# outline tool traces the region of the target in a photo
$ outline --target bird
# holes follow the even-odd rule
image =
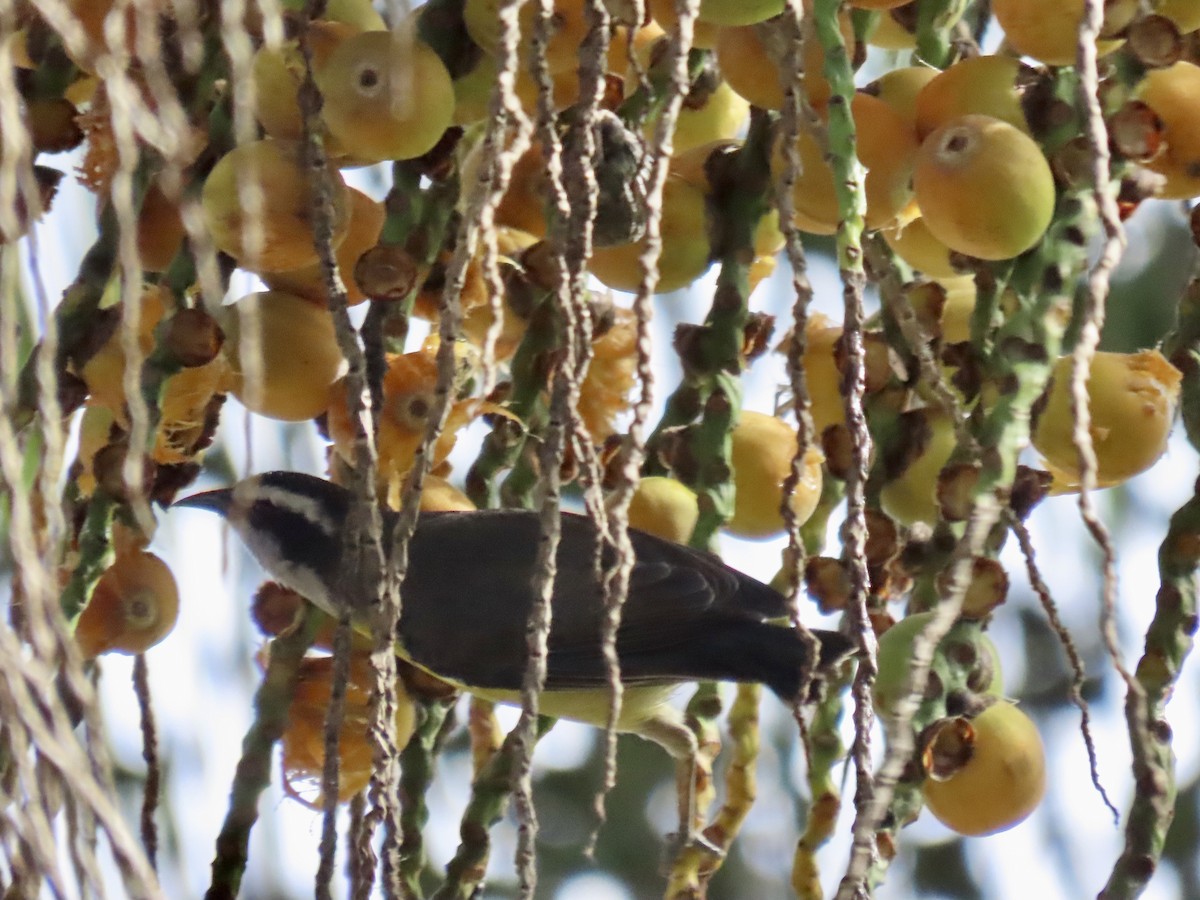
[[[654,741],[679,761],[695,758],[697,740],[669,699],[680,684],[697,680],[764,683],[787,704],[808,701],[800,692],[848,656],[854,644],[844,633],[815,630],[820,647],[815,661],[796,629],[771,622],[788,616],[788,603],[778,591],[726,565],[717,556],[630,528],[629,535],[635,558],[615,643],[624,695],[615,728]],[[537,513],[519,508],[471,511],[420,512],[410,544],[395,645],[399,657],[464,691],[495,702],[519,704],[528,661],[527,634],[541,526]],[[346,525],[354,498],[348,489],[322,478],[298,472],[276,471],[247,477],[232,487],[206,491],[176,500],[173,506],[203,509],[223,515],[262,567],[274,578],[335,617],[339,608],[362,609],[372,598],[342,596],[348,585],[360,584],[345,553]],[[610,683],[603,650],[604,594],[596,576],[597,528],[589,517],[563,511],[552,599],[545,683],[539,699],[540,713],[605,727],[610,711]],[[389,546],[399,514],[383,511],[383,546]],[[600,566],[612,567],[616,555],[606,546]]]

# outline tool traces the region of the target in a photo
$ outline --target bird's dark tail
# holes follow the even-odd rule
[[[792,628],[742,619],[713,628],[702,641],[691,642],[683,654],[688,671],[677,674],[693,679],[764,683],[787,703],[809,700],[799,696],[805,677],[820,679],[853,651],[853,641],[838,632],[814,631],[821,644],[815,666],[810,666],[808,647]]]
[[[807,647],[794,629],[786,627],[770,626],[772,630],[782,633],[763,643],[764,664],[769,668],[762,681],[786,703],[810,701],[825,677],[854,651],[854,642],[841,632],[818,630],[812,632],[820,642],[816,664],[809,669]],[[805,679],[809,683],[808,696],[799,696]]]

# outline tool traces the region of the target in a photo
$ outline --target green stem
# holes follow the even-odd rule
[[[229,809],[216,843],[216,855],[212,864],[212,882],[205,896],[206,900],[235,900],[247,864],[250,834],[258,816],[257,806],[260,795],[269,786],[273,747],[286,730],[288,715],[301,661],[313,641],[322,618],[305,605],[300,620],[291,631],[271,641],[267,667],[254,700],[255,718],[244,738],[242,756],[238,763],[231,788]]]

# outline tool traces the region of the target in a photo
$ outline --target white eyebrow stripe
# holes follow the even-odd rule
[[[255,502],[266,502],[286,511],[296,514],[318,526],[332,537],[339,533],[341,525],[331,514],[319,498],[300,494],[292,490],[247,480],[234,487],[234,505],[243,505],[247,508]]]

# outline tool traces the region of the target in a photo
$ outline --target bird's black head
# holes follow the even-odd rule
[[[324,479],[298,472],[275,471],[246,478],[233,487],[200,493],[177,500],[172,506],[204,509],[222,514],[239,534],[252,554],[270,575],[327,610],[333,607],[331,597],[337,592],[344,537],[351,498],[348,490]]]

